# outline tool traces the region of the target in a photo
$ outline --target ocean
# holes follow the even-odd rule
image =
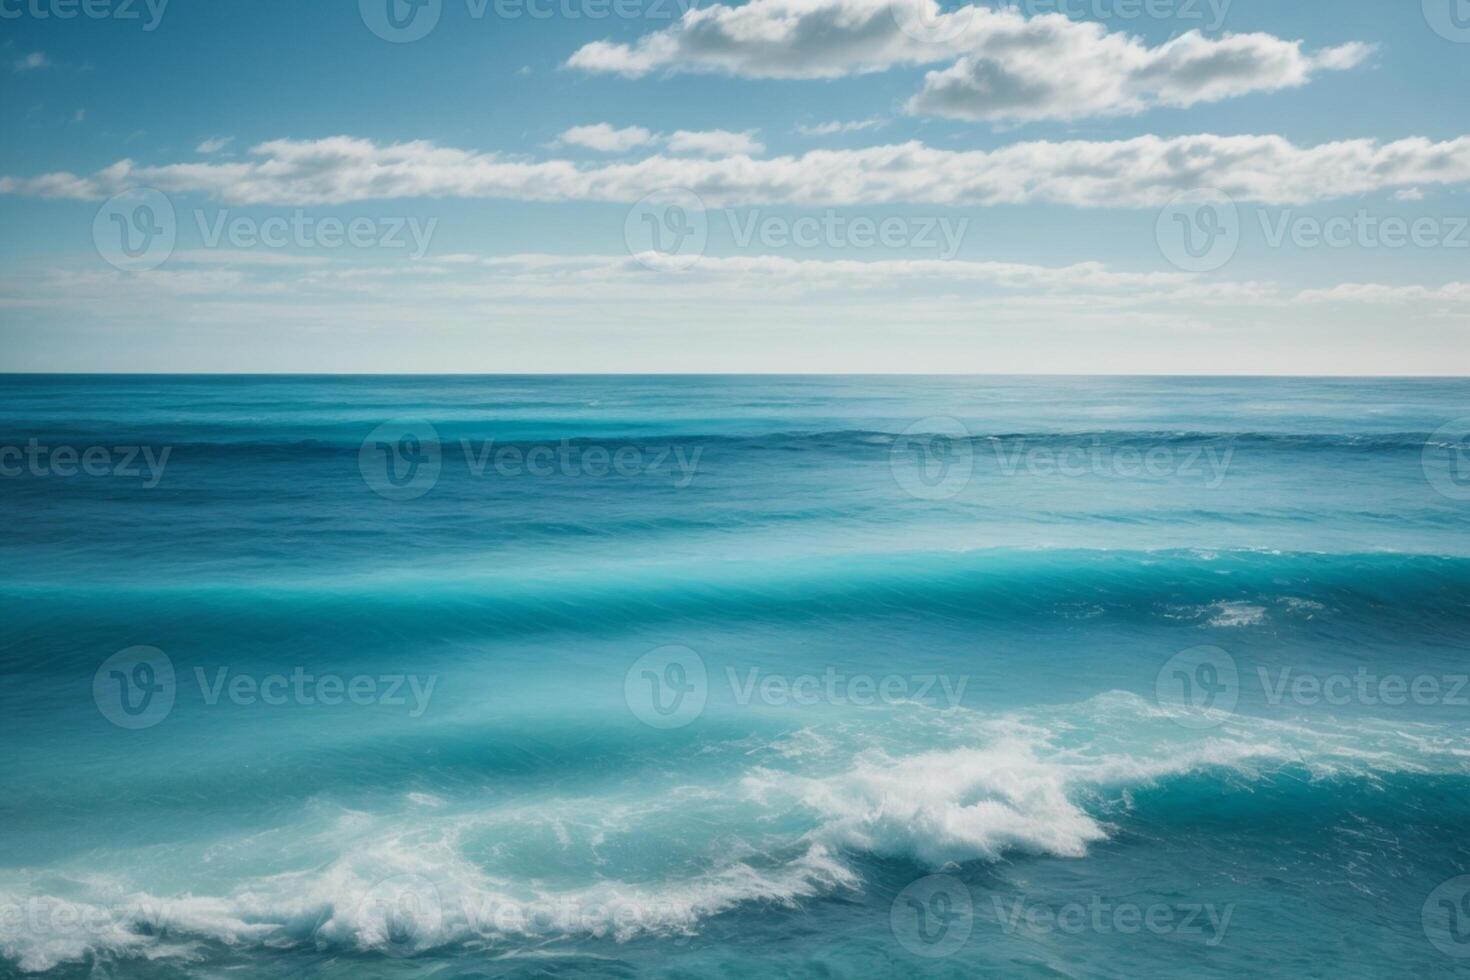
[[[1,594],[0,975],[68,978],[893,977],[1470,977],[1470,380],[1143,378],[595,376],[312,377],[0,376]]]

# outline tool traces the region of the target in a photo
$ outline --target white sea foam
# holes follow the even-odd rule
[[[447,800],[390,817],[345,810],[303,847],[329,858],[300,870],[248,878],[221,895],[157,895],[120,875],[9,874],[0,886],[0,956],[29,972],[69,963],[130,957],[199,959],[211,943],[239,947],[296,947],[408,953],[456,944],[497,956],[520,950],[554,948],[558,940],[692,934],[707,919],[748,904],[790,905],[861,886],[859,855],[906,859],[931,867],[1026,853],[1076,859],[1108,835],[1110,827],[1086,807],[1100,793],[1129,791],[1174,775],[1223,767],[1246,778],[1280,765],[1304,765],[1313,776],[1466,770],[1467,740],[1435,727],[1342,727],[1236,718],[1205,734],[1174,725],[1167,710],[1133,694],[1115,691],[1076,705],[998,716],[913,709],[901,743],[836,730],[787,733],[733,791],[729,785],[675,786],[651,798],[523,800],[482,813]],[[659,833],[682,813],[684,826],[707,826],[718,841],[703,851],[703,869],[612,876],[602,860],[587,865],[581,880],[533,881],[493,872],[470,844],[481,834],[539,822],[561,828],[558,849],[582,834],[596,849],[610,833],[628,839]]]
[[[1266,611],[1264,607],[1244,602],[1218,602],[1209,607],[1214,614],[1208,621],[1208,625],[1216,627],[1231,628],[1260,625],[1265,619]]]

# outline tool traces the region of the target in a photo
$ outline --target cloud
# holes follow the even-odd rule
[[[13,67],[15,72],[24,72],[48,67],[52,64],[47,57],[44,52],[37,51],[15,61]]]
[[[201,194],[232,204],[321,205],[402,198],[489,198],[518,200],[632,202],[662,188],[687,188],[711,207],[738,205],[852,206],[903,202],[947,206],[1048,203],[1080,207],[1153,208],[1190,189],[1216,188],[1243,203],[1304,204],[1399,188],[1470,184],[1470,136],[1439,142],[1417,137],[1386,143],[1364,138],[1303,147],[1275,135],[1239,136],[1198,135],[1173,137],[1146,136],[1116,141],[1022,142],[989,151],[936,149],[917,142],[853,149],[820,149],[797,156],[696,158],[657,154],[636,160],[581,165],[562,158],[538,161],[439,146],[427,141],[387,144],[343,136],[310,141],[276,140],[253,146],[247,160],[185,162],[150,167],[125,159],[86,177],[60,171],[31,178],[0,177],[0,193],[94,201],[140,185],[172,194]]]
[[[1188,300],[1215,305],[1287,306],[1303,298],[1318,301],[1354,300],[1368,295],[1381,302],[1453,299],[1470,302],[1470,285],[1389,287],[1354,283],[1302,294],[1270,282],[1214,280],[1179,271],[1127,271],[1094,260],[1058,266],[1011,262],[927,258],[893,259],[802,258],[767,254],[703,255],[692,268],[656,253],[568,255],[529,253],[505,255],[456,254],[421,260],[359,261],[357,256],[331,256],[231,249],[176,251],[161,270],[119,275],[87,263],[74,269],[53,265],[0,285],[0,293],[13,302],[24,296],[29,303],[65,306],[80,298],[76,288],[55,288],[59,277],[71,277],[72,286],[93,282],[98,302],[114,299],[119,283],[151,284],[174,291],[202,294],[231,282],[252,292],[263,283],[281,297],[331,294],[343,299],[361,299],[364,290],[397,297],[421,283],[424,301],[446,302],[514,297],[549,299],[646,299],[652,285],[670,293],[700,292],[716,286],[752,300],[813,294],[894,291],[914,303],[940,299],[950,290],[977,290],[989,295],[1013,294],[1016,298],[1081,297],[1091,304],[1132,306]]]
[[[831,121],[813,125],[799,124],[794,128],[798,134],[806,136],[825,136],[866,130],[883,125],[883,120],[875,118],[865,120],[851,121]]]
[[[567,129],[558,138],[558,143],[580,146],[606,153],[621,153],[652,142],[653,134],[645,128],[634,126],[618,129],[605,122],[591,125],[578,126]]]
[[[670,152],[681,155],[688,154],[707,156],[757,155],[764,152],[765,146],[754,137],[754,131],[736,132],[721,130],[695,131],[678,130],[667,138],[667,145]]]
[[[1316,70],[1348,68],[1363,61],[1370,49],[1363,45],[1349,45],[1310,55],[1302,53],[1300,42],[1287,42],[1265,34],[1233,35],[1210,41],[1195,30],[1149,50],[1135,40],[1103,34],[1100,26],[1070,23],[1062,35],[1082,27],[1088,34],[967,55],[946,69],[927,73],[922,90],[906,104],[911,113],[979,121],[1032,120],[1063,120],[1135,114],[1156,106],[1183,108],[1251,93],[1303,86]]]
[[[1470,322],[1470,283],[1416,286],[1349,283],[1308,294],[1277,283],[1123,269],[1094,261],[1054,267],[1012,262],[803,258],[767,255],[706,256],[691,270],[667,273],[627,255],[460,255],[434,260],[344,252],[267,261],[256,255],[221,249],[210,254],[180,251],[160,270],[129,274],[109,269],[91,255],[22,260],[0,279],[0,304],[10,350],[39,354],[49,370],[145,370],[166,358],[181,370],[463,371],[468,370],[698,370],[714,350],[727,370],[791,370],[794,363],[829,371],[1010,371],[1064,373],[1188,373],[1206,363],[1216,372],[1258,374],[1265,362],[1273,373],[1448,374],[1465,348],[1461,326]],[[117,349],[91,342],[104,331],[125,331],[129,343]],[[667,343],[670,336],[704,338],[693,346]],[[893,324],[903,324],[903,344],[892,344]]]
[[[216,137],[206,139],[196,146],[196,153],[208,155],[216,153],[222,150],[233,142],[234,137]]]
[[[663,144],[675,155],[723,156],[734,155],[754,155],[764,151],[764,145],[755,138],[754,131],[739,133],[722,130],[696,131],[678,130],[671,135],[655,134],[642,127],[634,126],[619,129],[606,122],[570,128],[558,137],[557,144],[576,145],[607,153],[622,153],[641,146]]]
[[[1427,287],[1419,285],[1397,286],[1378,284],[1343,284],[1325,289],[1305,290],[1296,295],[1297,301],[1305,303],[1331,303],[1404,305],[1414,303],[1442,303],[1470,305],[1470,282],[1454,282],[1437,287]]]
[[[1360,64],[1372,52],[1368,45],[1354,43],[1313,53],[1304,52],[1302,44],[1259,32],[1209,39],[1196,29],[1153,48],[1140,38],[1056,13],[1028,18],[1016,11],[971,5],[944,12],[934,0],[754,0],[739,6],[714,5],[687,10],[676,26],[647,35],[632,44],[602,41],[583,46],[568,59],[568,67],[635,77],[659,70],[732,74],[752,78],[823,79],[952,60],[950,67],[927,74],[922,91],[907,104],[911,112],[974,120],[1017,121],[1135,114],[1155,106],[1184,107],[1250,93],[1300,86],[1319,71],[1344,70]]]

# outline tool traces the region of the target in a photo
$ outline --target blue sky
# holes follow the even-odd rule
[[[457,0],[236,4],[89,0],[2,0],[0,35],[0,369],[191,371],[1003,371],[1093,373],[1464,373],[1470,348],[1470,122],[1470,3],[1460,0],[1294,4],[1258,0],[1090,0],[935,7],[931,0],[765,0],[733,5],[666,0]],[[419,40],[385,41],[388,5]],[[120,234],[143,247],[144,256],[119,253]],[[1180,251],[1185,233],[1209,255]]]

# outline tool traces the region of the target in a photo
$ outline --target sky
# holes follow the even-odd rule
[[[0,371],[229,372],[888,372],[911,373],[1466,375],[1470,357],[1470,0],[997,0],[976,4],[919,0],[260,0],[0,0]]]

